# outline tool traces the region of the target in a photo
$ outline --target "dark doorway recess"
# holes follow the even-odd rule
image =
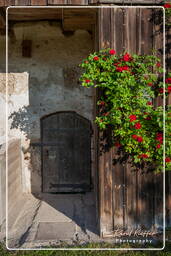
[[[43,177],[42,188],[43,192],[62,193],[89,192],[91,188],[91,136],[92,130],[90,121],[73,111],[67,112],[57,112],[44,117],[41,120],[41,125],[42,165],[42,179]]]

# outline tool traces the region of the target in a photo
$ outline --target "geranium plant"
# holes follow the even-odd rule
[[[166,23],[167,25],[171,25],[171,20],[170,22],[171,14],[171,2],[167,2],[167,0],[164,5],[166,18]]]
[[[112,132],[110,143],[112,147],[117,147],[120,152],[129,156],[133,165],[141,167],[145,167],[152,166],[153,170],[162,170],[163,164],[163,107],[154,107],[154,101],[157,96],[163,96],[164,90],[162,74],[163,70],[161,66],[160,61],[155,55],[131,55],[127,53],[117,55],[114,49],[106,49],[89,55],[80,65],[84,70],[80,79],[84,87],[92,87],[99,88],[100,94],[99,98],[97,102],[98,108],[98,115],[95,121],[102,132],[110,128]],[[166,117],[166,157],[165,161],[167,170],[171,169],[171,139],[170,141],[171,129],[170,123],[171,117],[171,110],[168,106]],[[171,78],[168,76],[166,80],[166,97],[171,91]]]

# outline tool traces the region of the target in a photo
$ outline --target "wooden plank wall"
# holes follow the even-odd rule
[[[32,5],[42,6],[47,5],[80,5],[103,4],[126,4],[159,4],[163,2],[162,0],[0,0],[0,6],[7,6],[14,5],[19,6],[19,5],[23,6]]]
[[[171,226],[171,172],[167,172],[166,175],[166,226],[169,227]],[[170,26],[166,26],[166,68],[167,72],[171,72],[171,26],[169,25]],[[171,94],[168,99],[168,104],[171,104]],[[170,18],[170,22],[171,24],[171,20]]]
[[[118,4],[122,5],[137,4],[135,5],[141,4],[139,5],[146,4],[155,4],[155,5],[159,4],[163,4],[163,1],[161,0],[89,0],[89,3],[96,4]]]
[[[32,6],[44,6],[49,5],[47,6],[56,5],[87,5],[89,4],[88,0],[0,0],[0,6]]]
[[[139,227],[148,229],[158,225],[162,227],[163,196],[163,179],[162,174],[155,175],[151,173],[146,174],[141,172],[133,172],[132,169],[128,163],[113,165],[112,162],[113,157],[116,152],[113,149],[99,156],[99,177],[100,199],[100,227],[102,235],[105,236],[112,234],[112,230],[117,228],[126,229],[138,228]],[[99,10],[99,48],[103,48],[110,47],[115,49],[118,54],[126,50],[130,53],[144,54],[148,54],[152,53],[152,49],[156,48],[158,56],[162,58],[163,38],[163,33],[154,18],[157,15],[153,9],[120,9],[110,9],[104,8]]]

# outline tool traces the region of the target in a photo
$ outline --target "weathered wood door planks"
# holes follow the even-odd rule
[[[42,134],[42,163],[43,185],[43,192],[81,192],[90,191],[91,167],[91,126],[90,121],[80,116],[74,112],[59,112],[45,117],[41,120]]]

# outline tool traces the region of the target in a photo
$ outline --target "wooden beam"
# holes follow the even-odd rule
[[[17,6],[22,5],[20,6],[34,5],[32,6],[39,5],[68,5],[88,5],[101,3],[102,4],[156,4],[163,4],[163,0],[0,0],[0,6],[8,6],[13,5]]]
[[[30,0],[15,0],[15,6],[29,6],[30,4]]]
[[[92,30],[93,25],[96,23],[96,9],[78,9],[72,8],[74,9],[69,8],[71,9],[64,9],[63,12],[63,20],[62,22],[64,31],[70,31],[78,29],[81,29]]]
[[[96,21],[96,17],[97,9],[93,8],[86,8],[88,9],[79,8],[75,9],[75,8],[44,8],[10,8],[8,12],[9,21],[28,21],[49,20],[54,20],[61,21],[62,19],[63,26],[63,30],[66,31],[73,31],[77,29],[84,29],[92,31],[92,27],[95,25]]]
[[[15,0],[4,0],[5,4],[5,6],[14,6],[15,4]]]
[[[46,6],[47,4],[47,0],[31,0],[31,5],[34,6]]]
[[[88,5],[88,0],[68,0],[68,4],[71,5]]]
[[[5,0],[1,0],[0,2],[0,6],[5,6]]]
[[[48,0],[48,5],[63,5],[67,4],[67,0]]]
[[[129,4],[156,4],[154,5],[159,4],[163,4],[163,1],[161,0],[89,0],[89,4],[95,4],[99,3],[102,4],[126,4],[124,5]]]
[[[29,21],[46,20],[61,20],[62,18],[62,9],[58,8],[54,8],[50,9],[46,8],[10,8],[9,10],[9,14],[8,16],[10,21]]]

